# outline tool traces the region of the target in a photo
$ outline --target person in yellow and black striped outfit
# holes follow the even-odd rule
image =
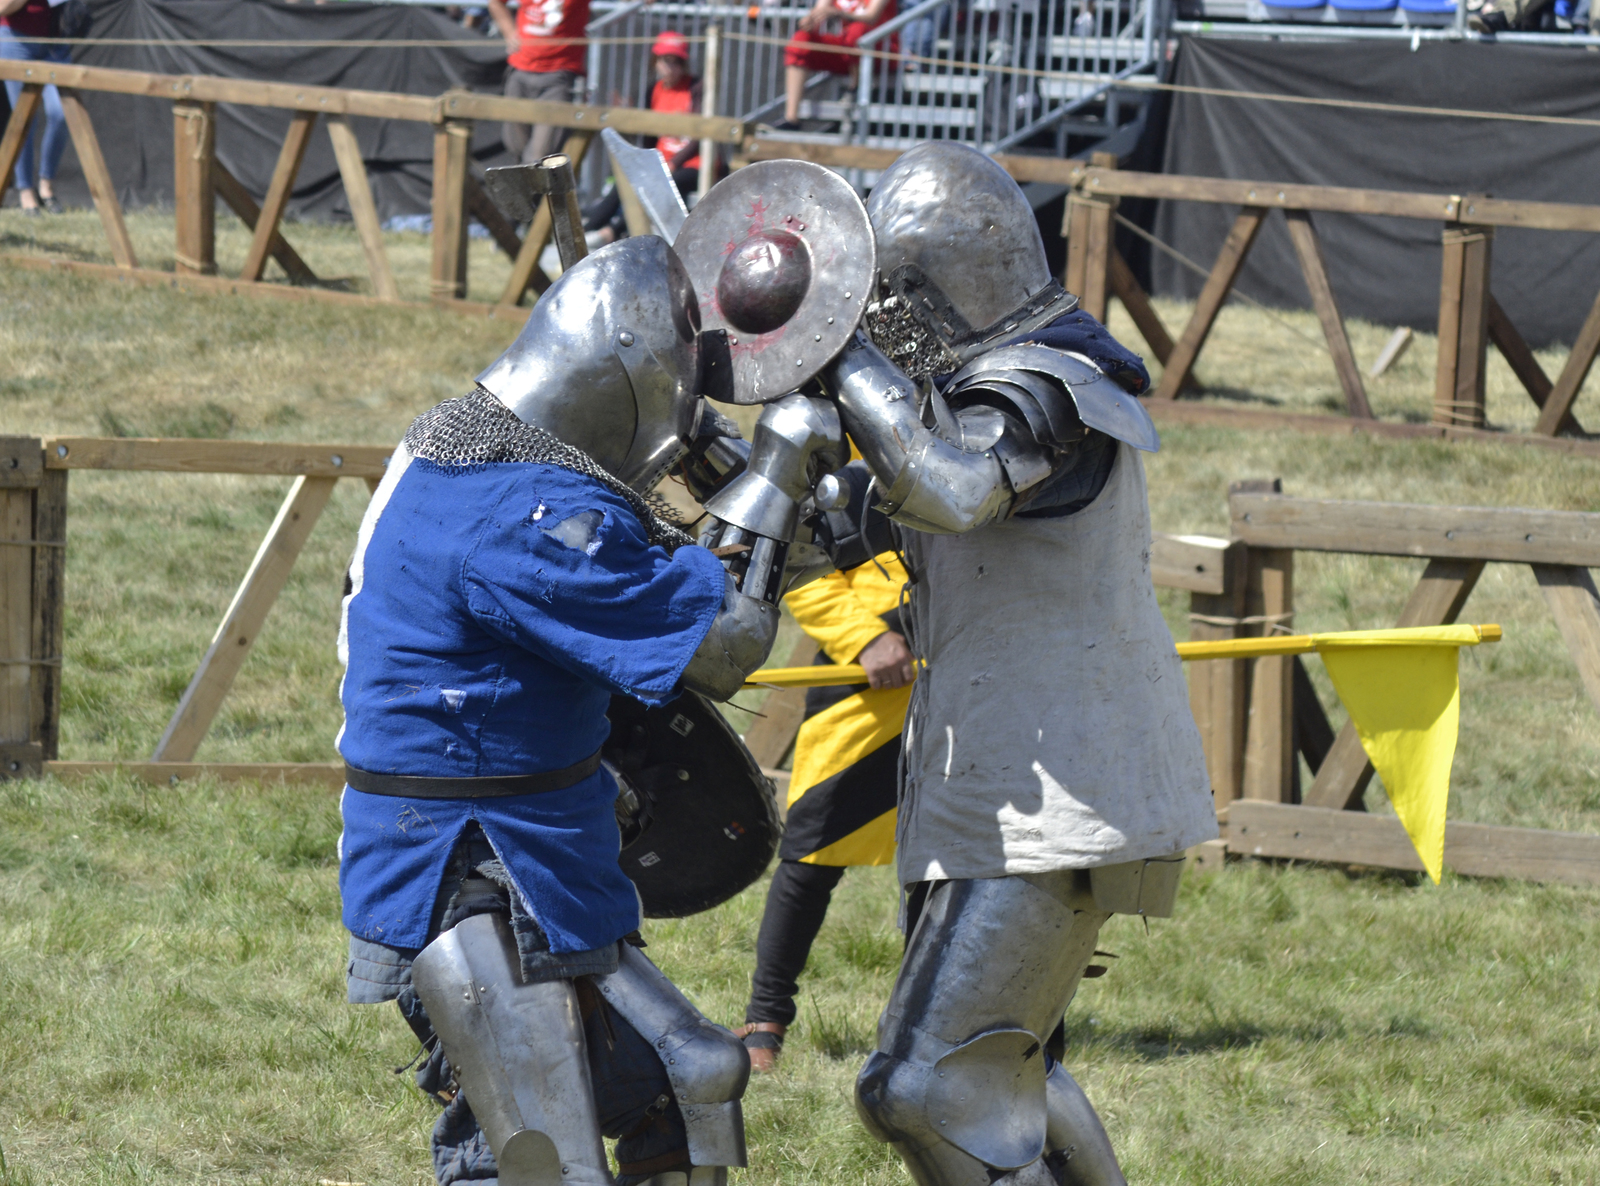
[[[890,864],[894,858],[900,738],[914,674],[913,657],[900,628],[899,607],[907,574],[892,551],[847,572],[835,572],[791,592],[785,600],[800,625],[822,647],[815,663],[860,663],[868,673],[869,684],[809,689],[805,718],[797,736],[785,832],[759,932],[751,998],[742,1030],[755,1070],[771,1070],[796,1011],[797,980],[824,919],[833,890],[848,866]]]

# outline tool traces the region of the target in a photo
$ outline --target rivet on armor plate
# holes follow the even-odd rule
[[[821,342],[821,335],[817,333],[814,337],[814,341]]]
[[[625,347],[629,347],[633,345],[635,340],[634,335],[630,332],[626,331],[622,331],[618,336],[619,343]]]

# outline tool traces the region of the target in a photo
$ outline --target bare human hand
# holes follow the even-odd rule
[[[902,634],[887,630],[861,651],[856,660],[865,670],[872,689],[888,689],[904,687],[915,679],[915,660]]]
[[[822,27],[831,16],[835,15],[837,11],[829,0],[820,0],[798,23],[799,28],[806,31],[814,31]]]

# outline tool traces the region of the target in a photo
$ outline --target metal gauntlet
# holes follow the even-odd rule
[[[818,480],[849,460],[836,407],[826,400],[793,393],[766,406],[757,421],[745,470],[704,505],[718,523],[703,541],[714,547],[742,549],[724,558],[746,597],[775,604],[783,592],[783,577],[789,545],[794,541],[806,505]]]
[[[878,508],[894,520],[915,529],[935,533],[961,533],[980,526],[1006,513],[1015,495],[997,451],[1007,430],[1004,415],[987,408],[952,415],[938,430],[926,426],[919,411],[915,384],[860,332],[825,374],[834,387],[842,423],[867,462],[884,497]]]
[[[682,682],[685,687],[719,701],[725,701],[738,691],[749,674],[764,663],[775,641],[780,617],[778,606],[768,601],[744,595],[739,590],[733,575],[728,573],[723,604],[709,631],[684,670]]]

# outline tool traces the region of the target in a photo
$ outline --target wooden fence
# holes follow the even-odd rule
[[[1064,283],[1102,320],[1111,295],[1121,300],[1166,371],[1148,402],[1157,418],[1253,427],[1550,443],[1562,432],[1580,430],[1572,408],[1600,349],[1600,295],[1593,304],[1561,374],[1550,380],[1493,295],[1490,283],[1493,232],[1499,226],[1600,233],[1600,206],[1138,173],[1116,169],[1115,157],[1097,153],[1089,162],[1003,153],[994,158],[1020,181],[1053,182],[1071,187],[1063,228],[1069,247]],[[535,101],[464,92],[424,96],[30,62],[0,62],[0,79],[22,82],[22,94],[0,140],[0,197],[47,84],[59,87],[69,128],[109,241],[115,267],[40,257],[6,256],[7,263],[221,291],[354,302],[398,300],[363,162],[348,119],[363,116],[424,122],[434,127],[430,295],[444,308],[521,320],[526,290],[543,291],[550,281],[537,264],[552,235],[549,211],[542,204],[524,237],[500,215],[469,168],[472,122],[479,119],[538,122],[571,128],[565,149],[579,165],[599,130],[686,136],[738,146],[735,163],[794,156],[839,168],[883,169],[900,150],[755,138],[752,127],[736,119]],[[1432,426],[1387,423],[1374,419],[1328,279],[1313,215],[1324,211],[1435,220],[1443,226],[1438,365]],[[1283,212],[1345,396],[1348,419],[1184,405],[1177,402],[1261,227],[1274,208]],[[81,91],[88,90],[166,99],[174,104],[176,274],[140,268]],[[1174,338],[1114,246],[1116,205],[1123,196],[1236,205],[1241,208],[1184,329]],[[314,272],[282,234],[282,215],[317,120],[328,128],[376,297],[319,290]],[[219,101],[294,112],[268,191],[257,201],[216,158],[214,108]],[[1501,351],[1541,412],[1532,436],[1485,431],[1484,379],[1490,342]],[[514,260],[510,278],[493,302],[467,301],[467,229],[475,217]],[[252,241],[238,278],[216,277],[214,214],[218,197],[252,230]],[[278,260],[295,287],[260,283],[268,258]],[[1567,438],[1556,448],[1600,456],[1600,443]]]
[[[166,783],[206,774],[229,778],[280,778],[342,787],[338,763],[196,763],[195,756],[338,480],[356,477],[375,489],[387,463],[387,447],[188,440],[0,437],[0,503],[7,560],[0,566],[0,682],[0,776],[75,775],[117,769]],[[294,476],[292,484],[149,761],[59,761],[68,472],[74,469]],[[1428,564],[1395,624],[1419,626],[1453,623],[1487,563],[1529,563],[1592,701],[1600,708],[1600,597],[1587,569],[1600,564],[1600,514],[1309,500],[1283,496],[1276,482],[1231,487],[1232,538],[1156,535],[1150,556],[1154,583],[1190,593],[1191,638],[1242,638],[1291,627],[1294,610],[1294,554],[1304,550],[1427,558]],[[1204,745],[1227,852],[1420,869],[1398,821],[1361,814],[1362,795],[1374,774],[1352,726],[1334,734],[1298,655],[1189,663],[1191,704]],[[1445,864],[1463,873],[1600,885],[1600,836],[1453,823],[1447,833]],[[803,690],[773,691],[745,739],[764,768],[776,767],[791,746],[803,712]],[[806,664],[815,645],[803,639],[787,662]],[[1297,754],[1303,755],[1315,778],[1301,793]]]
[[[1399,436],[1529,441],[1529,436],[1484,432],[1487,349],[1491,342],[1499,349],[1540,411],[1534,436],[1548,440],[1565,431],[1582,431],[1571,410],[1600,349],[1600,294],[1594,301],[1561,374],[1551,381],[1493,295],[1490,283],[1492,242],[1496,226],[1600,233],[1600,206],[1498,199],[1475,195],[1419,193],[1120,171],[1114,156],[1097,152],[1088,162],[1023,156],[996,156],[1017,180],[1051,182],[1071,187],[1062,229],[1069,251],[1063,282],[1091,314],[1104,321],[1111,296],[1120,299],[1165,372],[1147,402],[1158,418],[1175,410],[1173,403],[1192,383],[1195,364],[1263,223],[1275,208],[1283,213],[1345,397],[1349,429]],[[1313,214],[1328,212],[1421,219],[1441,223],[1443,256],[1438,326],[1439,345],[1432,427],[1384,423],[1374,419],[1328,278]],[[1123,197],[1211,203],[1241,207],[1185,326],[1174,338],[1114,245],[1116,205]],[[749,145],[747,160],[799,157],[836,167],[882,170],[898,156],[898,150],[794,143],[766,137]],[[1312,417],[1195,407],[1170,418],[1229,425],[1334,430],[1338,423],[1311,424]],[[1570,442],[1571,451],[1600,454],[1592,442]]]
[[[607,126],[624,133],[670,134],[736,145],[747,139],[747,125],[735,119],[515,99],[455,91],[436,97],[31,62],[0,61],[0,79],[22,82],[22,92],[0,141],[0,198],[4,193],[46,84],[58,86],[72,139],[108,240],[115,268],[13,256],[8,262],[122,276],[144,282],[173,283],[174,275],[140,268],[96,134],[78,92],[95,91],[171,100],[174,118],[176,275],[185,282],[216,276],[214,211],[219,196],[253,233],[240,277],[197,286],[237,292],[284,288],[259,285],[268,259],[276,259],[296,286],[316,285],[318,278],[282,234],[281,221],[307,147],[319,118],[327,127],[377,301],[399,301],[365,167],[348,117],[364,116],[420,122],[434,126],[430,291],[434,301],[470,311],[526,316],[516,308],[529,287],[541,293],[551,281],[537,265],[553,229],[544,203],[522,237],[489,200],[468,166],[474,119],[550,124],[572,129],[563,150],[579,165],[596,135]],[[290,110],[294,113],[267,192],[259,202],[216,158],[214,109],[217,102]],[[468,227],[475,217],[514,260],[511,278],[494,304],[466,304]]]

